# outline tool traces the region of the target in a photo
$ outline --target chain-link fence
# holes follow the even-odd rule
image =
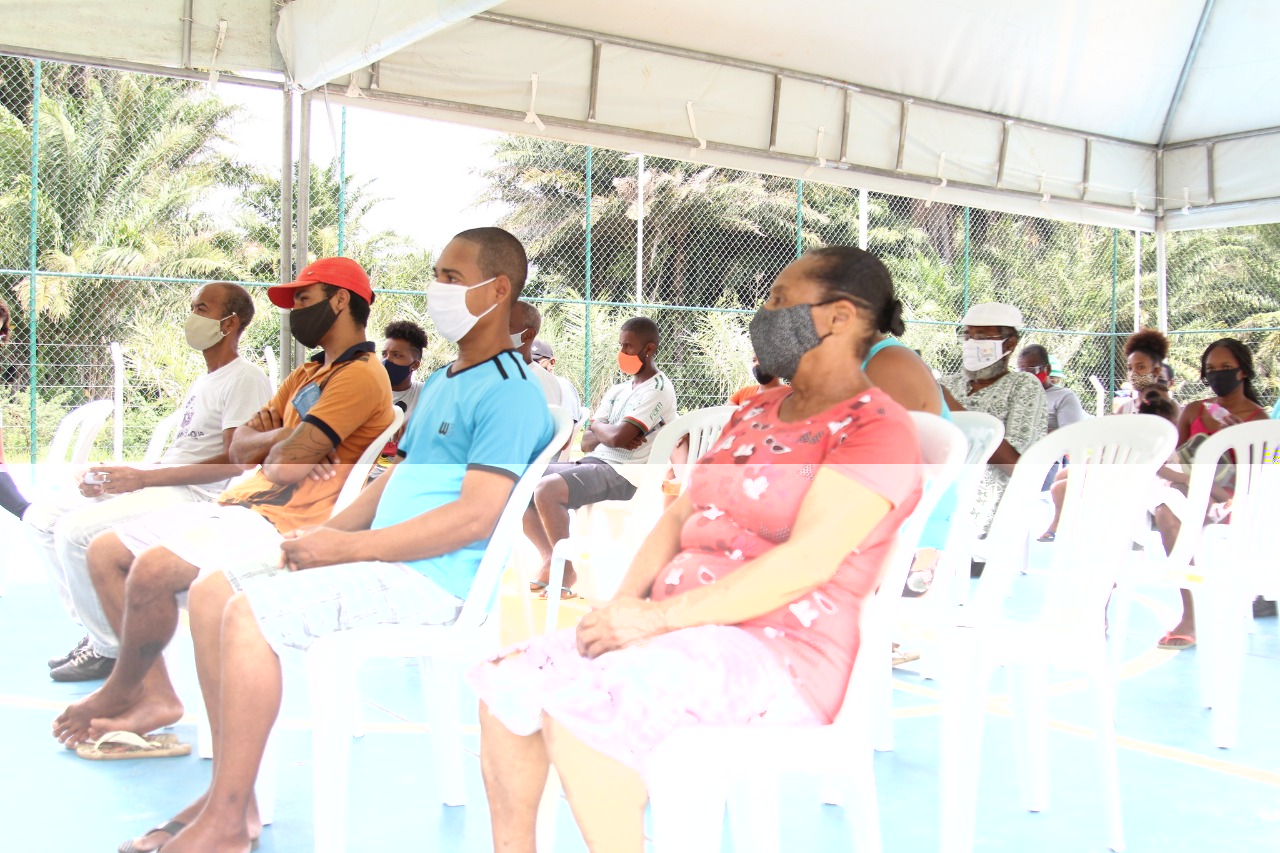
[[[378,210],[403,189],[349,175],[347,131],[371,115],[354,107],[309,135],[311,168],[279,168],[293,113],[280,109],[284,94],[269,89],[270,109],[246,108],[229,83],[214,89],[184,81],[0,56],[0,294],[11,308],[13,335],[0,352],[0,394],[9,457],[37,456],[68,408],[90,399],[108,399],[123,384],[123,457],[139,458],[155,425],[205,367],[183,341],[182,327],[192,290],[211,279],[241,282],[253,292],[258,314],[242,341],[242,353],[265,366],[280,351],[280,313],[265,300],[264,287],[302,260],[294,235],[305,235],[305,257],[349,254],[368,268],[378,290],[369,332],[376,340],[391,319],[412,319],[431,331],[421,292],[432,274],[433,252],[394,229],[376,227]],[[1088,409],[1105,406],[1124,378],[1123,339],[1137,326],[1159,324],[1154,236],[1126,232],[884,195],[520,136],[497,137],[470,202],[497,210],[494,217],[524,240],[534,265],[525,296],[544,313],[542,337],[556,347],[557,369],[593,404],[618,377],[615,358],[619,325],[630,316],[651,315],[663,331],[659,364],[675,381],[681,411],[719,403],[751,378],[747,322],[780,268],[808,247],[862,241],[888,264],[907,309],[907,341],[941,374],[960,367],[955,324],[970,304],[994,300],[1016,304],[1027,318],[1022,343],[1044,344]],[[1230,334],[1253,348],[1263,403],[1274,401],[1280,372],[1280,225],[1175,233],[1168,236],[1168,324],[1182,399],[1200,395],[1199,358],[1206,343]],[[412,174],[423,155],[400,148],[386,155],[385,173]],[[431,333],[424,372],[449,361],[451,346]],[[99,459],[115,450],[109,433],[99,447]],[[112,360],[111,343],[119,343],[123,369]]]

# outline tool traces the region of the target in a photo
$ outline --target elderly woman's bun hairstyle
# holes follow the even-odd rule
[[[1164,362],[1167,358],[1169,350],[1169,342],[1166,336],[1157,330],[1145,328],[1129,336],[1126,341],[1124,351],[1126,356],[1139,352],[1145,354],[1155,362],[1160,363]]]
[[[874,319],[872,335],[883,333],[900,337],[905,333],[904,306],[896,297],[890,273],[881,261],[869,252],[851,246],[829,246],[807,251],[804,256],[814,262],[813,276],[822,283],[828,293],[828,298],[846,298],[868,311]],[[869,339],[861,344],[859,354],[863,354],[869,346]]]

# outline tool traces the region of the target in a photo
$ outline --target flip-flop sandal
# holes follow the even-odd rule
[[[1037,542],[1046,543],[1054,542],[1056,538],[1056,532],[1047,532],[1038,537]]]
[[[560,591],[560,600],[563,601],[578,599],[581,597],[570,588],[564,586]],[[545,600],[549,597],[547,594],[548,590],[544,589],[542,593],[539,597],[541,600]]]
[[[913,652],[904,652],[896,649],[893,654],[893,659],[892,664],[894,667],[920,659],[921,654]]]
[[[151,829],[144,833],[141,837],[145,837],[155,833],[167,833],[171,838],[175,836],[187,826],[183,821],[171,820],[165,824]],[[144,851],[133,844],[135,840],[131,839],[118,846],[118,853],[159,853],[163,846]]]
[[[540,593],[545,591],[549,584],[546,582],[534,581],[529,583],[531,593]]]
[[[117,760],[141,758],[153,758],[187,756],[192,752],[192,745],[171,740],[164,735],[156,736],[142,737],[132,732],[118,731],[108,733],[92,743],[80,743],[75,749],[77,756],[90,760]]]
[[[1177,651],[1193,647],[1196,643],[1195,637],[1188,635],[1167,632],[1157,644],[1157,648],[1161,649]],[[1183,644],[1177,645],[1170,644],[1174,640],[1178,640],[1187,641]]]
[[[179,744],[180,742],[177,734],[169,732],[163,733],[152,733],[147,736],[147,740],[151,741],[165,747],[173,746]],[[64,744],[65,748],[69,751],[76,751],[78,746],[89,744],[89,741],[85,741],[78,744]]]

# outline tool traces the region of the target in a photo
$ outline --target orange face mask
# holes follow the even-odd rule
[[[621,371],[628,375],[637,375],[643,368],[643,361],[640,357],[622,352],[618,353],[618,364]]]

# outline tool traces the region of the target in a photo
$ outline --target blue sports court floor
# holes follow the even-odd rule
[[[1121,784],[1129,851],[1179,852],[1280,850],[1280,741],[1275,720],[1280,701],[1280,636],[1275,618],[1258,621],[1246,664],[1239,747],[1216,750],[1209,741],[1209,711],[1198,707],[1195,694],[1195,651],[1156,651],[1154,641],[1175,620],[1176,594],[1161,593],[1142,600],[1133,612],[1118,703]],[[164,820],[206,788],[210,764],[195,757],[115,762],[88,762],[63,749],[49,734],[51,719],[70,701],[97,685],[51,683],[43,661],[74,645],[81,633],[68,622],[35,565],[17,526],[6,516],[0,523],[0,576],[6,580],[0,615],[0,726],[6,733],[0,775],[0,851],[112,851],[122,841]],[[470,805],[460,809],[430,806],[431,762],[415,665],[395,662],[373,665],[362,676],[370,733],[353,745],[348,850],[488,851],[492,849],[478,760],[469,760]],[[1051,807],[1040,815],[1020,809],[1008,717],[989,713],[979,802],[977,851],[1036,852],[1105,850],[1083,696],[1064,674],[1051,701]],[[907,672],[898,672],[896,750],[876,756],[885,850],[895,852],[937,850],[937,685]],[[297,662],[287,664],[276,821],[261,838],[264,853],[312,850],[308,700]],[[795,776],[785,783],[784,851],[845,851],[851,849],[841,810],[819,805],[815,782]],[[562,802],[557,851],[585,850]],[[183,723],[175,731],[194,743],[194,725]],[[470,726],[469,746],[478,749],[474,725]]]

